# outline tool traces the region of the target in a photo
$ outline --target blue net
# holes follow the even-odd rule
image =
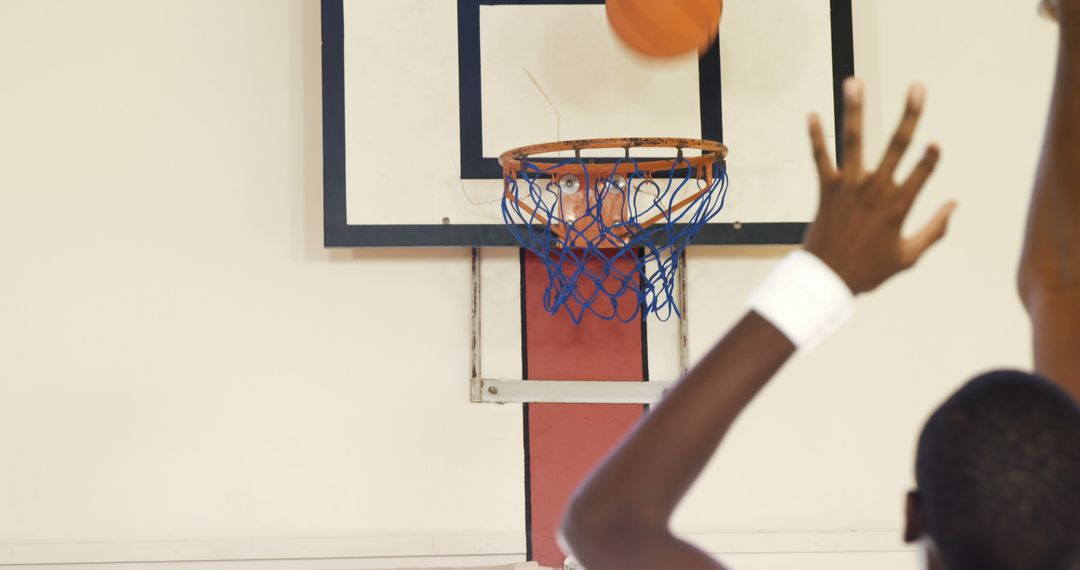
[[[721,156],[685,158],[680,150],[678,158],[664,160],[624,158],[603,163],[581,158],[534,160],[520,157],[514,169],[506,168],[502,209],[505,223],[518,242],[545,263],[550,281],[543,298],[545,309],[553,315],[565,310],[574,323],[580,323],[588,313],[607,320],[634,321],[645,311],[665,321],[682,313],[677,301],[677,270],[683,252],[706,223],[714,219],[723,209],[728,188],[727,170]]]

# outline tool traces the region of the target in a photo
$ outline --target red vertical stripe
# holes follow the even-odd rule
[[[642,416],[644,408],[639,405],[601,405],[531,404],[528,408],[529,488],[532,559],[545,566],[561,567],[565,556],[556,545],[556,530],[571,493],[581,481]],[[528,378],[542,380],[644,381],[643,357],[644,343],[641,322],[607,321],[587,315],[581,325],[574,325],[566,314],[550,315],[543,308],[543,293],[548,284],[548,276],[542,261],[531,253],[524,256],[524,311]],[[623,271],[632,271],[632,265],[627,261]]]

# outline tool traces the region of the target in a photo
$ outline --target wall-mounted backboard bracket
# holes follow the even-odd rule
[[[668,382],[525,380],[486,379],[482,374],[481,342],[482,336],[481,297],[482,288],[481,269],[482,261],[480,248],[472,248],[472,293],[471,316],[472,323],[470,397],[472,402],[501,404],[522,403],[624,404],[653,404],[660,400],[673,383]],[[686,372],[688,360],[688,350],[686,302],[685,256],[679,268],[680,300],[683,310],[679,329],[680,335],[679,347],[681,371]]]
[[[567,381],[513,380],[498,380],[475,378],[471,382],[474,402],[507,404],[516,403],[563,403],[586,404],[653,404],[659,401],[672,384],[668,382]]]

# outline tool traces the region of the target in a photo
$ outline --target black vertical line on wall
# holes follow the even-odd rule
[[[522,408],[523,426],[525,509],[526,561],[531,561],[533,557],[531,483],[531,460],[529,414],[529,404],[525,403]],[[520,311],[522,366],[522,380],[529,379],[528,362],[526,292],[526,262],[527,250],[521,248],[519,254],[520,276]]]

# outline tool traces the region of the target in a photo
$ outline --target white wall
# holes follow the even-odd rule
[[[0,563],[132,560],[211,557],[294,556],[519,555],[523,548],[521,417],[519,408],[475,406],[467,402],[469,259],[465,250],[327,252],[321,248],[321,130],[318,2],[314,0],[0,0],[0,519]],[[990,367],[1028,365],[1027,326],[1013,292],[1012,278],[1052,70],[1052,27],[1034,18],[1034,3],[857,0],[857,65],[870,86],[870,144],[883,146],[909,80],[923,79],[932,97],[921,136],[945,144],[945,160],[915,217],[953,196],[962,202],[950,239],[915,272],[862,301],[855,321],[820,350],[795,362],[752,408],[682,512],[678,524],[722,552],[744,552],[754,538],[723,539],[735,531],[786,533],[771,543],[777,551],[836,551],[843,540],[805,541],[807,531],[849,532],[857,550],[880,553],[876,568],[903,568],[912,558],[895,541],[900,511],[918,425],[936,402],[968,376]],[[743,298],[782,250],[712,249],[691,254],[692,351],[701,354],[738,312]],[[745,568],[838,567],[840,555],[762,558],[744,554],[733,559]],[[498,254],[491,265],[492,288],[517,286],[513,255]],[[520,348],[511,338],[494,358],[510,369]]]
[[[348,543],[338,555],[362,554],[376,548],[460,555],[455,549],[523,552],[524,514],[520,410],[469,405],[469,264],[467,250],[328,252],[321,247],[322,170],[319,2],[313,0],[0,1],[0,316],[0,544],[40,543],[290,540],[406,535],[410,537],[461,536],[458,547],[395,539],[376,546]]]

